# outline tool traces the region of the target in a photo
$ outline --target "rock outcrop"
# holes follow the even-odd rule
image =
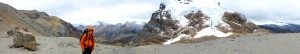
[[[253,33],[254,31],[255,30],[259,28],[258,26],[251,22],[247,21],[246,17],[245,16],[240,14],[236,12],[232,13],[229,12],[225,12],[222,18],[223,18],[223,21],[230,25],[232,29],[232,32],[237,33]],[[226,31],[227,30],[222,30],[220,31],[227,32],[228,32],[228,30]]]
[[[174,20],[171,18],[171,14],[167,11],[159,10],[153,13],[151,18],[149,22],[146,24],[145,24],[143,29],[139,32],[137,38],[133,41],[141,41],[141,40],[154,43],[159,43],[165,41],[164,39],[166,39],[171,38],[175,36],[180,32],[175,32],[178,31],[179,31],[179,25],[177,25],[179,21],[178,20]],[[156,38],[159,37],[161,38]],[[146,44],[145,42],[144,44]]]

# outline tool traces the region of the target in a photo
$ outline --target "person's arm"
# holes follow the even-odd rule
[[[81,39],[80,41],[80,45],[82,50],[83,51],[85,47],[83,41],[84,43],[84,41],[86,38],[86,34],[84,34]]]
[[[93,36],[92,35],[93,39],[92,41],[93,43],[92,50],[93,52],[96,44],[95,41],[95,37]]]

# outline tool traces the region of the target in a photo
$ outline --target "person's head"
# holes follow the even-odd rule
[[[89,29],[88,34],[93,34],[94,28],[93,27],[89,27],[88,29],[88,31]]]

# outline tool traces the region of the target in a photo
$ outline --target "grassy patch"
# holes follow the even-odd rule
[[[203,36],[203,37],[192,39],[182,39],[179,41],[175,43],[196,43],[206,41],[214,40],[219,39],[219,37],[213,36]]]
[[[102,38],[96,38],[96,43],[99,43],[100,44],[105,42],[108,41]]]
[[[234,33],[224,38],[232,38],[239,37],[246,34],[243,33]]]
[[[116,43],[111,45],[115,46],[122,46],[122,44],[120,43]]]

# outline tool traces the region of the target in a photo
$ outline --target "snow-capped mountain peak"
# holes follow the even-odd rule
[[[149,37],[157,37],[155,36],[161,37],[167,39],[163,44],[170,44],[176,42],[181,40],[179,39],[184,39],[199,38],[204,36],[208,36],[225,37],[230,35],[233,33],[245,33],[254,32],[252,31],[256,29],[257,26],[246,19],[245,16],[235,12],[226,9],[220,6],[219,6],[218,2],[214,2],[213,0],[164,0],[161,4],[160,9],[152,14],[151,20],[144,27],[144,28],[138,36],[142,36],[137,38],[139,40],[147,39]]]
[[[170,13],[172,14],[173,18],[180,21],[179,24],[183,27],[187,26],[188,23],[190,23],[186,17],[183,17],[186,15],[192,12],[193,13],[200,11],[204,14],[205,14],[209,17],[211,18],[204,23],[204,24],[209,25],[210,25],[210,28],[206,28],[204,29],[205,31],[200,32],[200,33],[205,32],[213,33],[209,35],[213,35],[220,37],[224,37],[224,35],[218,35],[219,33],[223,34],[223,33],[218,31],[215,27],[219,24],[224,24],[222,25],[228,26],[228,24],[226,24],[223,20],[222,22],[222,17],[224,14],[224,12],[232,12],[234,11],[230,11],[223,8],[218,5],[218,3],[211,0],[166,0],[163,2],[166,6],[166,10],[171,12]],[[198,35],[195,37],[193,38],[197,38],[203,36],[203,34],[200,35]],[[210,29],[209,30],[205,30],[206,29]],[[208,35],[207,33],[203,33],[206,34]],[[229,27],[228,29],[230,29]]]

